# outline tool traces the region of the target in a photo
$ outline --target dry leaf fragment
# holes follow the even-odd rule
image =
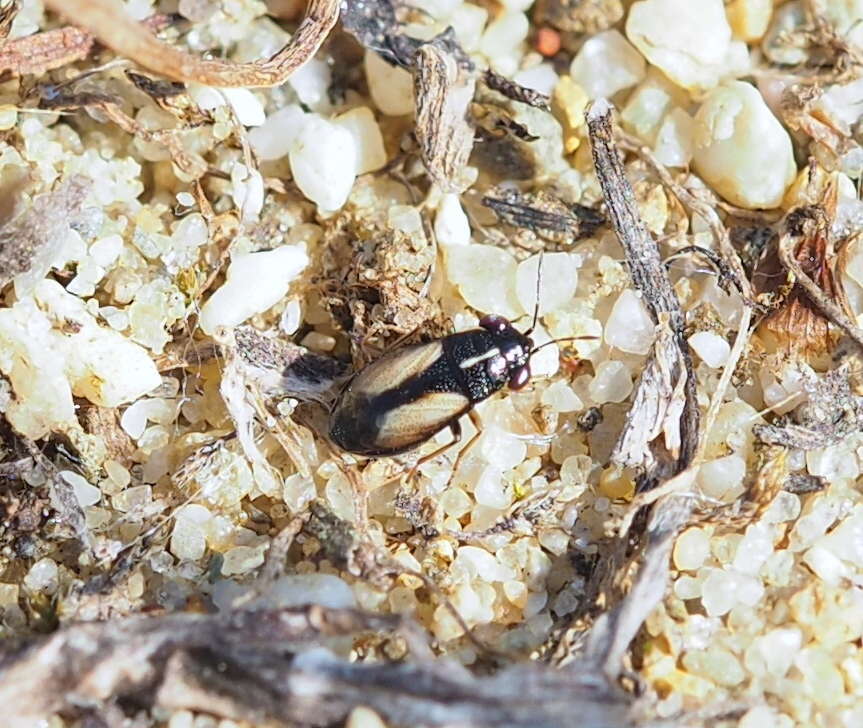
[[[460,68],[452,55],[430,43],[420,47],[416,56],[415,84],[416,112],[416,135],[427,171],[434,182],[445,192],[461,193],[467,187],[461,175],[473,146],[474,132],[468,117],[468,109],[473,99],[476,83],[473,74]]]

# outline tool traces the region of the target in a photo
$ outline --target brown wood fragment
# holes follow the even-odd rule
[[[309,0],[305,16],[288,44],[270,58],[250,63],[233,63],[215,60],[203,60],[157,39],[148,29],[129,18],[113,0],[46,0],[46,5],[57,13],[88,30],[103,44],[115,52],[164,77],[183,82],[194,82],[217,87],[263,87],[280,85],[295,71],[313,56],[321,46],[338,19],[339,9],[338,0]]]
[[[338,645],[330,639],[365,632],[398,632],[412,645],[415,630],[405,618],[311,605],[299,608],[242,610],[213,615],[187,613],[73,624],[0,655],[0,702],[5,706],[4,723],[9,728],[28,728],[58,712],[74,717],[90,712],[111,715],[112,725],[120,725],[124,715],[115,706],[199,710],[222,719],[253,720],[258,724],[311,727],[341,724],[357,705],[372,707],[388,724],[416,726],[472,726],[478,728],[561,728],[571,726],[574,713],[581,728],[632,725],[631,700],[603,678],[591,663],[575,663],[559,671],[534,663],[511,666],[490,676],[478,677],[452,662],[431,660],[427,652],[402,661],[355,662],[339,657],[327,647]]]
[[[686,469],[693,460],[698,444],[699,418],[695,382],[688,346],[684,337],[684,315],[661,259],[658,247],[640,218],[634,193],[627,179],[613,135],[611,105],[600,99],[590,107],[586,115],[595,167],[611,221],[624,250],[633,285],[641,293],[654,322],[667,329],[666,335],[660,332],[636,391],[635,402],[646,407],[661,420],[651,421],[646,409],[642,412],[630,411],[613,458],[622,465],[641,466],[648,481],[655,482]],[[666,453],[657,448],[654,438],[660,432],[665,433]]]
[[[42,32],[5,42],[0,48],[0,72],[16,76],[28,74],[41,74],[64,66],[87,57],[95,45],[95,39],[91,34],[77,27],[65,27]]]
[[[422,45],[416,55],[415,89],[416,109],[416,136],[421,148],[424,163],[431,178],[444,192],[460,193],[466,188],[461,176],[473,146],[474,135],[473,128],[468,118],[468,109],[473,99],[475,88],[475,79],[472,74],[460,68],[452,55],[433,44]]]

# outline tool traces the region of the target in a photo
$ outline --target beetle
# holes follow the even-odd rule
[[[459,441],[461,436],[460,419],[465,413],[472,416],[475,405],[487,399],[507,385],[513,390],[522,389],[531,379],[530,358],[540,347],[535,347],[531,335],[538,319],[540,276],[537,278],[537,303],[530,329],[523,333],[517,330],[507,318],[496,314],[484,315],[477,328],[456,333],[428,342],[400,347],[373,362],[356,374],[343,389],[330,413],[329,438],[344,451],[371,457],[397,455],[415,448],[447,427],[451,429],[455,440],[425,458],[429,459]]]

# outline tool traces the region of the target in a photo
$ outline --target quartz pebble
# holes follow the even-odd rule
[[[285,245],[270,251],[233,255],[227,271],[225,283],[211,295],[202,307],[199,322],[203,331],[212,335],[218,327],[234,327],[253,315],[267,310],[285,296],[292,281],[305,269],[309,261],[305,245]]]
[[[726,12],[734,36],[746,42],[759,41],[766,32],[769,25],[773,10],[774,0],[733,0],[725,6]]]
[[[387,728],[386,724],[376,712],[367,707],[359,706],[352,710],[347,719],[345,724],[345,728]]]
[[[383,114],[391,116],[399,116],[413,113],[414,108],[413,89],[413,81],[409,72],[404,69],[391,65],[373,51],[367,49],[364,56],[364,67],[371,97],[377,107]]]
[[[100,501],[101,497],[101,491],[90,483],[82,476],[72,471],[65,470],[60,472],[60,476],[72,487],[76,498],[79,504],[82,508],[94,505]]]
[[[306,116],[299,132],[294,139],[289,152],[289,160],[294,181],[306,197],[317,204],[323,213],[332,212],[341,208],[347,200],[353,186],[361,156],[353,133],[343,126],[311,114]]]
[[[786,190],[795,179],[796,169],[790,137],[769,109],[758,91],[751,84],[735,81],[713,89],[695,115],[695,144],[694,163],[696,171],[724,197],[734,204],[750,209],[777,207],[781,203]]]
[[[469,221],[461,205],[458,195],[451,193],[446,193],[441,196],[434,222],[434,232],[438,243],[443,246],[466,245],[470,243],[471,230]]]
[[[532,315],[536,306],[537,283],[540,284],[539,315],[543,316],[566,305],[574,296],[578,281],[578,258],[567,253],[547,253],[542,256],[542,269],[540,273],[540,255],[535,255],[525,260],[518,265],[516,277],[516,292],[523,311]]]
[[[693,118],[681,108],[675,108],[665,117],[658,131],[654,148],[654,153],[659,161],[669,167],[686,167],[691,161],[694,151],[694,144],[695,126]]]
[[[707,89],[715,86],[726,71],[731,51],[731,29],[727,20],[722,0],[642,0],[631,5],[626,24],[626,34],[631,43],[645,56],[650,63],[660,69],[674,82],[686,89]]]
[[[688,103],[687,95],[654,67],[650,67],[645,78],[629,95],[627,101],[620,114],[623,125],[647,143],[654,143],[661,124],[668,114],[675,106],[680,107]]]
[[[701,567],[710,554],[709,532],[703,529],[692,527],[681,533],[676,542],[673,553],[674,565],[681,570],[695,571]]]
[[[267,117],[263,125],[249,131],[248,137],[251,145],[260,160],[265,161],[278,159],[288,154],[293,144],[295,138],[303,124],[306,114],[299,105],[294,104],[284,107]]]
[[[523,312],[516,296],[515,285],[517,266],[515,259],[508,251],[489,245],[472,244],[463,246],[454,246],[447,249],[446,260],[447,270],[450,281],[456,285],[467,304],[481,312],[492,312],[514,319]]]
[[[652,345],[655,334],[655,325],[640,295],[631,289],[624,289],[617,298],[605,326],[604,333],[605,342],[610,346],[629,353],[643,355],[648,353]]]
[[[205,532],[206,525],[213,515],[206,507],[196,504],[188,504],[176,510],[170,544],[171,551],[178,559],[194,561],[203,557],[207,546]]]
[[[593,35],[584,43],[572,62],[570,69],[571,76],[587,93],[589,97],[593,99],[613,96],[617,92],[636,85],[644,78],[646,65],[644,58],[618,30],[610,30]]]
[[[382,134],[371,110],[367,107],[357,107],[337,117],[332,121],[349,131],[354,139],[355,146],[358,151],[357,158],[356,175],[361,175],[380,169],[386,164],[387,160]]]
[[[561,380],[550,385],[545,391],[542,397],[542,403],[548,406],[554,411],[563,413],[578,411],[583,408],[583,404],[581,400],[569,385],[565,381]]]
[[[32,593],[42,593],[47,595],[51,595],[55,593],[59,585],[59,571],[57,563],[53,560],[47,557],[39,560],[30,567],[23,579],[23,587]]]
[[[623,402],[629,395],[632,390],[632,381],[630,372],[624,364],[618,361],[608,360],[601,363],[597,366],[595,374],[589,386],[589,393],[594,402],[601,404],[609,402]]]
[[[696,333],[689,337],[688,342],[692,349],[705,364],[712,368],[718,368],[724,365],[730,353],[730,347],[727,341],[722,337],[713,332],[705,331],[701,331]]]

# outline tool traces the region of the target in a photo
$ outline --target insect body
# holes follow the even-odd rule
[[[345,451],[370,456],[396,455],[416,447],[446,427],[451,427],[458,437],[458,419],[507,384],[513,389],[523,388],[530,379],[529,359],[534,349],[529,333],[521,333],[504,317],[489,314],[481,320],[479,328],[452,334],[431,342],[403,347],[384,356],[359,372],[344,389],[330,416],[330,438]]]

